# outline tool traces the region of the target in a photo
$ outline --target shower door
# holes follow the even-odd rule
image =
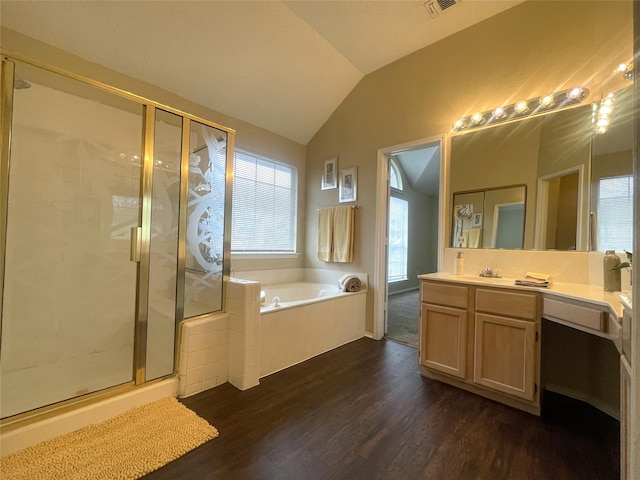
[[[141,224],[141,193],[143,105],[79,81],[22,63],[16,63],[11,124],[9,175],[3,184],[7,189],[6,235],[2,309],[1,375],[0,413],[3,418],[117,385],[132,383],[134,378],[134,341],[138,264],[132,260],[132,229]],[[3,65],[3,87],[7,87],[8,69]]]

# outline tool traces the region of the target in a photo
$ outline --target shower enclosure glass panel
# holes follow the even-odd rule
[[[191,119],[190,124],[188,207],[186,241],[184,311],[185,318],[221,310],[223,297],[223,255],[225,208],[225,173],[227,142],[227,133],[195,121]]]
[[[157,108],[155,116],[152,202],[150,246],[148,308],[146,362],[146,382],[173,373],[174,359],[178,245],[180,177],[182,130],[182,117]]]
[[[14,91],[9,179],[4,288],[2,303],[1,387],[0,407],[3,418],[133,380],[134,330],[136,303],[137,264],[130,260],[130,229],[139,225],[141,200],[142,105],[75,80],[17,62],[16,73],[24,82]]]

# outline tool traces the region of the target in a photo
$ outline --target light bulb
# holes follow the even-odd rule
[[[547,95],[545,96],[540,98],[539,102],[541,106],[546,107],[553,105],[553,96],[551,95]]]
[[[474,124],[478,124],[482,122],[483,122],[484,118],[482,114],[483,113],[477,112],[472,115],[471,119]]]
[[[623,73],[627,70],[628,66],[627,64],[622,63],[618,65],[617,71]]]
[[[606,133],[607,129],[607,127],[605,126],[600,126],[596,128],[596,133],[601,134]]]
[[[518,102],[517,102],[514,107],[515,112],[520,114],[526,112],[528,109],[528,105],[527,101],[523,100]]]
[[[493,112],[493,116],[496,118],[501,118],[505,116],[506,114],[505,110],[501,107],[497,107]]]
[[[453,125],[454,129],[459,129],[463,127],[464,125],[464,120],[462,119],[458,119]]]
[[[606,118],[601,118],[597,120],[596,125],[596,126],[601,127],[607,127],[609,124],[609,120]]]
[[[574,100],[579,99],[582,94],[583,90],[581,87],[574,87],[574,88],[570,90],[567,94],[567,98],[571,100]]]

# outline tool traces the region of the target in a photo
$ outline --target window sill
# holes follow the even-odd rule
[[[389,284],[393,284],[397,283],[404,282],[408,281],[408,277],[404,277],[404,278],[389,280],[388,282]]]
[[[295,252],[246,252],[248,253],[240,252],[231,252],[231,260],[248,260],[271,259],[297,259],[300,254]]]

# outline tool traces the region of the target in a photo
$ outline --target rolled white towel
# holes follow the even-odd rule
[[[362,286],[361,281],[356,275],[350,274],[344,274],[339,280],[339,288],[344,292],[359,292]]]

